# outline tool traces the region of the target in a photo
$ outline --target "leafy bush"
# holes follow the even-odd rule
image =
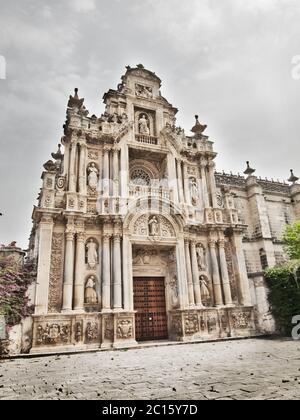
[[[22,268],[16,268],[12,261],[8,259],[4,260],[0,260],[0,314],[5,316],[6,322],[9,327],[19,324],[22,318],[29,316],[33,313],[33,308],[29,303],[29,299],[27,295],[28,288],[34,279],[33,266],[25,266]]]
[[[277,323],[278,330],[285,335],[290,336],[293,328],[292,319],[295,315],[300,315],[300,278],[299,273],[300,261],[293,261],[283,266],[268,269],[265,274],[267,283],[270,290],[269,296],[269,300],[271,307],[271,309]]]
[[[300,260],[300,221],[297,221],[292,224],[287,226],[284,234],[283,237],[284,242],[286,251],[291,260]]]

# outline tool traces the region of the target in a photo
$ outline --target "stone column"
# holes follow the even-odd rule
[[[212,161],[210,161],[208,165],[209,174],[210,182],[210,189],[212,200],[213,209],[218,207],[217,200],[216,188],[215,173],[215,163]]]
[[[113,180],[114,186],[113,184],[114,191],[113,193],[114,197],[119,197],[119,149],[117,148],[116,147],[113,151]]]
[[[178,283],[179,295],[180,305],[180,309],[188,309],[189,305],[188,286],[187,281],[187,277],[185,261],[185,251],[184,238],[178,237],[178,243],[176,249],[176,259],[177,265]]]
[[[131,244],[129,240],[126,236],[123,236],[122,246],[123,252],[123,258],[122,262],[123,266],[123,292],[124,310],[128,312],[132,309],[130,303],[131,298],[130,293],[130,287],[129,268],[129,264],[132,264],[132,260],[129,257],[130,252]]]
[[[69,176],[69,191],[72,192],[76,192],[76,186],[77,182],[76,177],[76,170],[75,166],[76,162],[77,146],[76,142],[75,144],[74,142],[71,147],[70,159]]]
[[[110,180],[109,161],[109,153],[110,149],[106,146],[104,148],[103,171],[103,194],[106,198],[107,197],[110,195]]]
[[[69,144],[65,144],[64,147],[64,152],[63,169],[63,176],[64,176],[68,175],[69,171],[70,159],[70,153],[71,145]]]
[[[84,296],[85,280],[84,276],[85,262],[85,236],[84,232],[77,232],[76,251],[75,274],[74,300],[74,310],[79,311],[84,311]]]
[[[129,163],[129,152],[128,145],[124,144],[123,143],[121,150],[120,166],[121,166],[121,175],[120,179],[121,185],[121,197],[126,198],[128,197],[128,183]]]
[[[191,196],[190,191],[189,178],[187,164],[185,163],[183,163],[184,188],[185,202],[189,205],[191,205]]]
[[[74,267],[74,242],[75,234],[73,229],[67,227],[66,236],[65,256],[64,273],[63,296],[63,308],[62,308],[64,312],[68,312],[72,310],[73,296]]]
[[[102,307],[104,311],[111,311],[111,260],[110,241],[111,235],[105,234],[103,238],[103,248],[102,277],[103,287],[102,294],[103,303],[102,301]]]
[[[190,243],[189,239],[185,239],[185,252],[186,264],[187,278],[188,286],[189,302],[190,306],[195,306],[195,298],[194,293],[193,278],[191,264],[190,247]]]
[[[114,310],[118,310],[122,309],[122,283],[121,260],[121,235],[117,234],[115,234],[113,240],[114,266],[113,264],[114,282]]]
[[[202,301],[200,284],[198,264],[196,250],[196,242],[192,240],[191,247],[192,270],[193,278],[194,290],[195,302],[197,306],[202,306]]]
[[[216,244],[215,240],[210,240],[209,244],[211,257],[213,274],[213,283],[215,299],[215,305],[218,306],[223,306],[223,302],[221,284],[218,261],[216,251]]]
[[[177,160],[177,172],[178,184],[179,202],[182,203],[183,203],[184,199],[183,194],[183,182],[182,169],[181,162],[178,158]]]
[[[168,155],[168,178],[169,188],[173,191],[174,195],[174,202],[177,203],[179,202],[179,195],[177,179],[176,170],[176,160],[173,155],[170,152]]]
[[[201,160],[200,165],[201,170],[202,186],[202,193],[204,202],[204,206],[205,208],[209,208],[210,206],[208,195],[207,182],[206,175],[206,171],[207,163],[205,160]]]
[[[225,305],[230,306],[232,306],[232,296],[230,282],[228,271],[227,260],[226,262],[225,245],[225,241],[226,240],[223,239],[219,240],[219,249],[220,259],[221,271],[223,288],[225,301]]]
[[[86,193],[86,145],[82,143],[80,146],[79,163],[79,193],[85,195]]]
[[[235,254],[234,259],[236,267],[236,273],[239,279],[239,284],[241,299],[241,304],[245,306],[252,306],[251,299],[251,295],[248,276],[247,271],[244,253],[242,243],[242,233],[238,232],[234,232],[232,238],[235,250]]]
[[[49,283],[50,277],[51,255],[52,244],[53,224],[53,219],[51,215],[42,217],[39,226],[39,255],[38,259],[37,280],[36,290],[35,305],[35,314],[40,315],[47,314],[48,310],[48,301]]]

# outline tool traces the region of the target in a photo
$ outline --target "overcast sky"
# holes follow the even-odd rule
[[[242,172],[248,159],[257,170],[257,175],[286,179],[292,167],[300,175],[300,147],[299,143],[300,121],[300,80],[292,76],[292,58],[300,55],[300,1],[295,0],[164,0],[0,0],[0,54],[7,62],[6,80],[0,80],[0,211],[5,214],[0,219],[0,244],[17,240],[20,246],[26,247],[31,227],[31,212],[41,184],[42,166],[56,149],[61,137],[68,96],[77,86],[91,114],[103,113],[102,97],[104,92],[117,86],[126,66],[142,63],[163,79],[162,94],[179,109],[178,123],[188,131],[194,125],[194,114],[199,114],[201,121],[209,126],[207,132],[215,142],[215,148],[219,153],[217,164],[219,170]]]

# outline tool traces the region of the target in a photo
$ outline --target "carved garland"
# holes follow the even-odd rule
[[[52,252],[50,270],[49,294],[48,303],[48,309],[49,313],[59,313],[61,309],[62,303],[62,293],[63,271],[64,243],[64,233],[54,233],[52,240]]]

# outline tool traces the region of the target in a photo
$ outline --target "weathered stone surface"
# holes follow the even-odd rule
[[[180,345],[132,350],[125,352],[113,351],[75,355],[6,361],[0,362],[0,399],[54,399],[83,399],[87,400],[92,399],[128,399],[132,400],[151,399],[222,400],[251,400],[300,399],[300,383],[299,360],[300,343],[280,340],[251,340],[205,344]]]

